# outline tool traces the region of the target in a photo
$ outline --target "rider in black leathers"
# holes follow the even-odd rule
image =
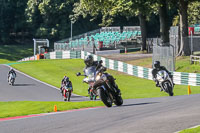
[[[159,72],[157,71],[164,70],[169,74],[169,75],[172,80],[173,80],[173,76],[171,74],[164,66],[160,66],[160,61],[154,61],[154,65],[153,63],[154,70],[153,68],[152,72],[153,79],[156,83],[156,87],[160,87],[159,84],[158,80],[156,78],[156,74]],[[163,91],[162,88],[161,91]]]
[[[84,69],[84,74],[85,72],[85,70],[89,67],[94,66],[98,68],[96,69],[101,69],[102,71],[106,71],[106,66],[105,68],[102,64],[102,60],[98,61],[94,61],[93,57],[92,55],[88,55],[85,59],[84,61],[85,65],[86,65]],[[113,76],[108,74],[108,79],[113,87],[115,87],[116,91],[117,91],[118,95],[121,94],[119,89],[118,88],[118,87],[115,82],[115,80]],[[100,80],[96,82],[95,83],[93,86],[94,89],[96,89],[96,87],[100,86],[100,83],[101,85],[103,81]],[[88,95],[89,93],[91,88],[88,88]]]

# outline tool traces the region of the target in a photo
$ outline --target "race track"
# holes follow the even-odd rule
[[[9,69],[9,67],[4,65],[0,65],[0,101],[63,101],[63,100],[58,88],[49,86],[46,85],[22,74],[18,72],[16,72],[17,74],[16,81],[14,85],[14,86],[9,85],[7,81],[7,76]],[[72,94],[71,101],[83,101],[88,100],[90,99],[85,97],[73,95]]]
[[[135,99],[124,100],[124,105],[119,107],[113,106],[112,108],[102,107],[90,109],[85,109],[74,111],[61,112],[45,114],[40,116],[20,119],[6,120],[0,120],[0,133],[62,133],[64,132],[69,133],[172,133],[188,128],[195,126],[200,124],[200,93],[195,95],[191,95],[155,98]],[[40,100],[47,101],[62,101],[59,91],[54,88],[50,87],[17,73],[18,77],[17,76],[16,86],[9,86],[6,81],[6,75],[9,67],[0,65],[1,74],[0,77],[0,101],[29,100],[36,101]],[[48,94],[45,98],[44,96],[48,91]]]
[[[0,121],[0,131],[3,133],[13,133],[11,132],[20,133],[79,133],[173,133],[180,130],[194,126],[199,125],[200,121],[200,95],[193,95],[189,96],[184,96],[166,97],[158,98],[136,99],[125,100],[124,106],[118,107],[106,108],[106,107],[94,109],[88,109],[68,112],[54,113],[48,115],[21,119],[4,121]]]

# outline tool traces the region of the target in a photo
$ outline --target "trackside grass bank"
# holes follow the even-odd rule
[[[55,86],[60,87],[60,82],[64,75],[68,76],[72,82],[74,89],[74,93],[79,95],[88,96],[87,91],[88,85],[82,82],[83,78],[84,77],[77,77],[76,74],[78,72],[82,72],[84,67],[84,65],[83,60],[79,59],[67,59],[63,60],[43,60],[35,61],[28,63],[26,63],[11,65],[15,68],[31,76],[48,83]],[[160,92],[160,88],[156,87],[154,82],[150,80],[143,79],[128,75],[120,72],[108,70],[108,72],[114,76],[117,80],[116,81],[122,93],[122,97],[125,99],[136,98],[146,98],[157,97],[168,96],[168,94],[163,92]],[[174,92],[175,95],[187,95],[188,90],[188,86],[179,85],[175,85]],[[191,87],[192,93],[193,94],[195,94],[200,93],[200,87]]]
[[[54,112],[54,105],[58,106],[57,107],[57,111],[61,111],[68,110],[84,108],[89,107],[104,106],[102,102],[98,101],[93,101],[75,102],[52,102],[34,101],[18,101],[14,102],[0,102],[0,108],[1,106],[0,114],[0,118],[10,117],[27,115],[34,114],[45,113]]]
[[[183,130],[177,133],[200,133],[200,126],[197,127]]]

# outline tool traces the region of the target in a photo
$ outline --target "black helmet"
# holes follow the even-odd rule
[[[65,77],[63,83],[64,81],[64,85],[65,84],[69,82],[69,78],[67,77]]]
[[[160,61],[154,61],[154,68],[159,68],[160,66]]]
[[[69,78],[67,77],[65,77],[65,81],[68,82],[69,82]]]
[[[86,65],[87,66],[91,66],[93,63],[93,56],[92,55],[88,55],[85,59],[84,62]]]

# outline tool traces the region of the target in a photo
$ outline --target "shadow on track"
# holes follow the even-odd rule
[[[35,86],[35,84],[15,84],[12,86]]]
[[[121,105],[124,106],[133,106],[142,105],[151,104],[160,103],[158,102],[151,102],[147,103],[141,103],[133,104]],[[117,106],[116,105],[116,107],[117,107]]]

